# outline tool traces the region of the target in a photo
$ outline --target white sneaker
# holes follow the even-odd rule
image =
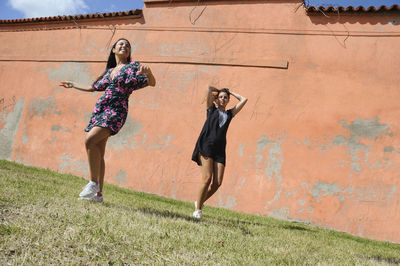
[[[202,210],[195,210],[193,213],[193,217],[196,219],[200,219],[202,215]]]
[[[99,187],[95,182],[91,181],[84,187],[84,188],[82,191],[79,195],[80,198],[85,199],[91,199],[96,196],[99,191]]]
[[[103,201],[103,196],[98,196],[96,195],[92,197],[79,197],[78,200],[82,200],[91,201],[99,203],[102,203]]]

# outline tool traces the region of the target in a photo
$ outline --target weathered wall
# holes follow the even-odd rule
[[[244,109],[232,122],[228,133],[227,164],[224,183],[219,192],[206,204],[285,219],[300,220],[361,236],[400,243],[399,225],[400,221],[400,132],[398,100],[400,96],[398,70],[400,66],[400,14],[395,12],[381,13],[329,14],[329,18],[321,14],[307,15],[299,0],[287,1],[208,1],[206,6],[174,1],[147,2],[142,19],[78,20],[79,28],[73,23],[35,23],[24,25],[0,25],[0,158],[83,176],[88,175],[83,132],[99,93],[86,93],[57,87],[58,81],[68,79],[89,83],[103,70],[109,42],[123,36],[134,42],[133,57],[151,67],[157,79],[157,86],[134,92],[130,99],[129,117],[122,131],[109,140],[106,155],[106,181],[125,187],[193,202],[200,179],[200,169],[190,159],[193,148],[205,118],[204,91],[213,78],[221,86],[231,88],[250,99]]]

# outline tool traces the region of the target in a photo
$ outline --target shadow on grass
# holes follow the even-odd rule
[[[400,259],[394,258],[385,258],[381,256],[367,256],[359,255],[359,257],[364,259],[373,260],[379,263],[386,263],[392,265],[400,265]]]
[[[280,228],[288,230],[295,230],[308,232],[315,233],[315,230],[306,228],[299,225],[283,224],[284,225],[273,223],[263,223],[247,221],[242,219],[236,218],[231,219],[227,218],[222,219],[218,217],[213,217],[208,215],[200,220],[198,220],[192,217],[190,211],[187,215],[181,213],[175,212],[168,210],[160,210],[148,207],[136,208],[124,205],[121,205],[109,202],[105,202],[103,205],[110,208],[118,208],[123,209],[128,212],[139,213],[137,212],[147,215],[158,216],[158,217],[184,220],[188,222],[201,223],[212,225],[218,225],[222,227],[236,227],[240,229],[244,235],[253,235],[251,231],[248,228],[248,226],[252,226],[268,228],[272,229],[275,228]]]
[[[295,225],[283,225],[282,227],[285,229],[291,230],[306,231],[313,232],[315,231],[308,228],[305,228],[301,226]]]
[[[165,218],[176,219],[180,219],[185,220],[191,222],[197,222],[199,221],[195,219],[190,216],[179,214],[181,213],[174,212],[167,210],[163,211],[147,207],[137,208],[122,205],[118,205],[113,203],[107,202],[108,203],[103,203],[104,206],[112,208],[119,208],[124,209],[124,210],[129,212],[138,213],[138,212],[146,215],[151,215]]]
[[[219,218],[207,216],[202,218],[201,220],[196,219],[191,216],[192,213],[190,211],[187,215],[167,210],[159,210],[152,208],[148,207],[136,208],[117,204],[109,202],[106,202],[102,204],[107,207],[114,208],[120,208],[126,211],[131,212],[135,212],[133,213],[139,212],[143,214],[156,216],[164,218],[177,219],[184,220],[190,222],[210,224],[219,225],[223,227],[230,226],[235,226],[240,228],[244,234],[251,234],[245,226],[249,225],[254,226],[272,227],[274,226],[262,223],[252,222],[247,221],[238,219],[225,219],[223,220]]]

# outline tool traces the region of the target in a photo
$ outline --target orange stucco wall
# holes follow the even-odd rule
[[[106,153],[106,182],[182,200],[193,201],[200,179],[200,168],[189,159],[205,118],[205,105],[202,101],[208,84],[213,80],[222,87],[228,87],[250,99],[244,109],[232,122],[228,132],[227,163],[224,182],[220,190],[207,204],[235,210],[286,219],[304,221],[361,236],[400,243],[400,110],[399,106],[400,62],[400,16],[399,12],[340,14],[307,14],[299,1],[210,1],[197,7],[193,2],[147,1],[142,18],[112,18],[57,22],[0,25],[0,158],[87,177],[88,171],[83,132],[99,93],[85,93],[56,86],[60,80],[69,79],[89,84],[103,71],[109,43],[126,36],[134,44],[132,57],[150,66],[157,80],[157,86],[134,92],[130,99],[129,117],[121,132],[109,140]]]

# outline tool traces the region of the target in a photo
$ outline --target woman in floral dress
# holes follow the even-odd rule
[[[91,86],[83,85],[70,81],[62,81],[60,86],[66,87],[88,92],[99,91],[104,91],[104,94],[100,97],[96,103],[88,125],[85,129],[87,133],[85,143],[89,164],[91,181],[84,188],[79,197],[80,199],[93,200],[99,202],[103,201],[102,191],[105,171],[105,166],[104,157],[106,144],[109,136],[117,134],[124,124],[126,120],[128,112],[128,103],[130,94],[135,90],[149,86],[155,86],[155,80],[149,68],[131,60],[130,54],[131,50],[131,46],[128,40],[121,38],[112,46],[105,71]]]

